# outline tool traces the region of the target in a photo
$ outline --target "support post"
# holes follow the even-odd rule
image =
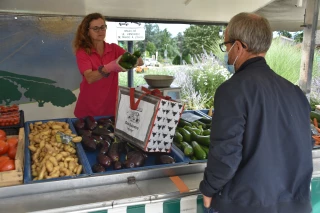
[[[134,86],[133,75],[133,69],[129,69],[131,70],[128,70],[128,76],[127,74],[128,80],[128,87],[132,87]],[[128,53],[129,51],[132,55],[133,51],[133,41],[128,41]]]
[[[308,99],[310,98],[311,85],[312,73],[314,55],[315,41],[315,34],[317,27],[318,22],[319,6],[319,0],[307,0],[306,7],[304,28],[303,44],[302,49],[302,55],[300,68],[300,72],[299,85],[303,92],[304,92]]]

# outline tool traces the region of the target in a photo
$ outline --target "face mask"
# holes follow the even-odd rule
[[[232,74],[235,73],[235,66],[234,66],[238,57],[238,55],[236,58],[233,64],[231,65],[228,64],[228,59],[229,61],[228,55],[231,50],[235,44],[235,42],[230,49],[228,53],[227,51],[224,56],[224,61],[226,65],[227,70]]]

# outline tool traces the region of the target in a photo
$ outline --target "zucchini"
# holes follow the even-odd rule
[[[204,123],[207,124],[211,124],[212,121],[213,120],[205,117],[203,117],[199,119],[199,121]]]
[[[192,141],[191,143],[192,145],[192,149],[193,147],[195,157],[199,160],[203,160],[207,159],[207,155],[206,153],[200,146],[196,141]]]
[[[203,131],[202,135],[206,136],[211,134],[211,130],[209,129],[207,129]]]
[[[176,145],[180,150],[183,150],[182,144],[177,142],[173,142],[175,146]]]
[[[192,160],[196,160],[198,159],[194,156],[190,156],[190,159]]]
[[[181,144],[183,148],[183,151],[186,156],[192,156],[194,152],[192,147],[186,142],[182,142]]]
[[[178,124],[178,127],[190,126],[191,127],[192,126],[190,122],[189,124],[189,122],[182,119],[181,118]]]
[[[197,128],[188,126],[183,127],[188,130],[190,132],[194,131],[196,134],[200,135],[201,134],[201,130]]]
[[[183,128],[179,128],[179,133],[183,136],[183,140],[189,143],[191,142],[191,133],[187,130]]]
[[[209,147],[210,143],[210,135],[202,136],[204,135],[198,135],[194,132],[192,132],[191,135],[191,140],[195,141],[200,144],[205,146]]]
[[[209,152],[209,148],[205,146],[201,145],[200,146],[205,152],[207,156],[208,159]]]
[[[183,136],[177,131],[176,130],[174,136],[173,141],[176,142],[181,143],[183,140]]]
[[[201,125],[203,129],[207,129],[207,125],[204,123],[198,120],[194,122],[198,123],[198,125]]]

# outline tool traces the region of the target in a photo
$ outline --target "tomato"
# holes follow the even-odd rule
[[[18,149],[14,146],[10,146],[12,147],[9,147],[9,150],[7,154],[9,158],[14,159],[15,159],[16,154],[17,150]]]
[[[6,153],[7,153],[8,149],[9,149],[9,147],[8,143],[4,142],[6,141],[0,140],[0,155],[2,155]]]
[[[0,168],[0,172],[4,171],[8,171],[13,170],[15,169],[15,165],[14,160],[7,160]]]
[[[6,162],[10,160],[11,159],[7,156],[1,156],[0,159],[0,168],[4,165],[5,165]]]
[[[2,162],[6,160],[7,160],[11,159],[7,156],[0,156],[0,165],[1,163]]]
[[[5,131],[0,129],[0,140],[6,140],[6,132]]]
[[[7,138],[7,142],[9,146],[10,147],[16,147],[18,142],[18,138],[16,137],[12,137],[8,139]]]

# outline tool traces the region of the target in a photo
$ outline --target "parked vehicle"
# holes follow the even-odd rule
[[[147,66],[154,66],[159,67],[160,66],[159,62],[151,58],[145,58],[144,61],[144,65]]]

